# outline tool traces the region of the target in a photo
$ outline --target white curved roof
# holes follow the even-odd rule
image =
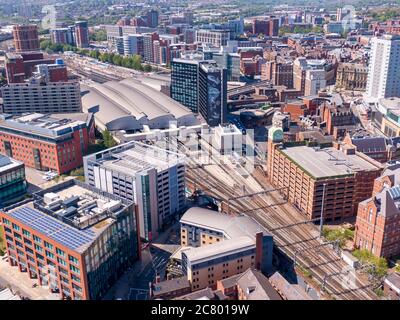
[[[171,121],[176,121],[178,126],[189,126],[198,124],[198,121],[193,113],[187,108],[164,94],[141,83],[133,79],[126,79],[119,82],[115,81],[110,81],[102,84],[82,85],[83,94],[82,99],[83,108],[86,112],[91,108],[98,107],[98,112],[95,113],[95,118],[110,130],[140,130],[144,125],[148,125],[152,129],[159,129],[168,128]]]

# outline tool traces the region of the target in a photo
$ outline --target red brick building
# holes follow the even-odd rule
[[[16,52],[38,51],[40,47],[39,42],[38,29],[37,25],[13,25],[13,32],[14,44]]]
[[[40,64],[54,64],[55,60],[51,59],[44,58],[43,53],[39,52],[25,52],[20,54],[10,53],[6,53],[6,61],[5,65],[6,71],[6,75],[8,83],[23,83],[27,79],[31,77],[34,71],[36,66]]]
[[[47,115],[35,114],[31,114],[22,116],[6,118],[0,121],[0,152],[20,161],[24,162],[26,166],[46,171],[51,170],[61,174],[68,172],[83,165],[83,157],[87,152],[90,140],[94,132],[94,123],[92,119],[86,122],[80,120],[60,119]]]
[[[72,179],[36,193],[30,202],[22,202],[4,211],[0,211],[0,227],[4,233],[4,237],[9,265],[18,268],[20,272],[26,273],[32,279],[37,279],[38,286],[48,286],[51,293],[59,293],[60,299],[77,300],[101,299],[111,286],[126,269],[140,257],[140,245],[135,221],[134,204],[130,201],[89,186],[76,180]],[[93,202],[93,208],[89,211],[83,210],[88,199]],[[103,205],[108,205],[108,214],[104,215]],[[66,215],[71,218],[65,220]],[[118,237],[118,241],[112,240]]]
[[[356,223],[354,242],[354,247],[362,249],[366,249],[376,256],[388,258],[400,254],[400,230],[399,226],[400,222],[400,170],[397,164],[385,170],[381,177],[376,179],[374,185],[374,191],[373,196],[365,200],[359,204]]]

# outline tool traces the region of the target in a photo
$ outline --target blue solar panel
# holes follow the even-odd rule
[[[28,207],[22,207],[9,214],[10,216],[17,219],[28,226],[56,241],[74,250],[86,244],[90,243],[94,240],[96,235],[94,231],[90,230],[79,230],[72,227],[44,213]]]

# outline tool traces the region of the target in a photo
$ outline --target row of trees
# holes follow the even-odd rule
[[[324,31],[322,27],[320,26],[315,26],[311,28],[300,27],[298,26],[294,27],[292,32],[292,29],[286,26],[282,26],[279,30],[279,35],[282,36],[286,34],[293,33],[305,34],[308,33],[323,33]]]
[[[74,46],[62,44],[55,44],[48,40],[43,40],[40,44],[40,49],[50,53],[59,52],[71,51],[93,58],[105,63],[109,63],[118,66],[129,68],[140,71],[151,72],[153,69],[151,65],[142,63],[141,55],[125,56],[113,53],[101,52],[99,50],[95,50],[81,49]]]

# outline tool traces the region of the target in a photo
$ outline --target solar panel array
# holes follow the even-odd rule
[[[10,216],[20,221],[26,225],[71,249],[74,250],[82,246],[90,243],[94,240],[96,235],[94,231],[90,230],[79,230],[72,227],[46,214],[32,208],[27,207],[23,207],[15,210],[14,212],[10,213]]]

